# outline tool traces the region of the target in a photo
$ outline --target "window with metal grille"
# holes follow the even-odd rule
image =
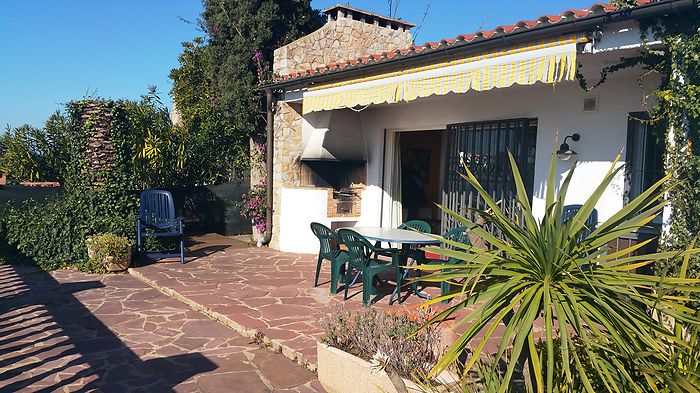
[[[648,114],[645,112],[629,113],[627,137],[625,178],[626,188],[624,198],[625,204],[637,197],[645,190],[664,176],[665,145],[662,134],[658,133],[650,124]],[[662,220],[660,214],[648,225],[632,233],[611,241],[609,245],[612,251],[627,247],[649,239],[658,239]],[[641,255],[655,252],[658,245],[658,240],[654,240],[634,253]],[[652,274],[652,269],[648,266],[637,270],[638,273]]]
[[[485,209],[485,203],[476,190],[459,175],[464,173],[464,165],[472,172],[492,198],[498,202],[502,210],[514,220],[520,220],[520,210],[516,200],[516,189],[507,153],[509,151],[513,154],[528,192],[531,198],[534,179],[535,152],[537,128],[537,119],[520,118],[504,120],[455,124],[448,126],[446,147],[445,172],[442,201],[443,205],[475,222],[478,221],[478,215],[471,209]],[[457,226],[457,220],[443,213],[442,224],[443,232]],[[485,228],[496,236],[502,235],[487,222]]]
[[[664,161],[665,147],[662,138],[649,123],[649,118],[646,112],[629,114],[627,137],[626,166],[626,177],[627,189],[625,195],[625,203],[631,201],[664,176]]]

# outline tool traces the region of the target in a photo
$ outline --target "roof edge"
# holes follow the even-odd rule
[[[636,6],[632,8],[618,10],[599,14],[580,19],[575,18],[557,23],[534,27],[530,29],[519,31],[515,31],[506,35],[493,36],[476,41],[458,43],[442,48],[435,48],[408,56],[396,55],[389,59],[351,66],[276,82],[274,82],[260,87],[265,90],[291,87],[302,88],[306,86],[336,80],[340,78],[350,77],[368,70],[380,70],[420,62],[433,57],[437,59],[452,56],[461,52],[481,48],[497,47],[524,40],[526,38],[548,35],[572,33],[584,31],[606,23],[656,16],[666,13],[677,12],[695,5],[698,0],[660,0]]]

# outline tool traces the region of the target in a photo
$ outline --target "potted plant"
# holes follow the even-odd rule
[[[128,238],[108,233],[106,234],[97,234],[86,239],[88,257],[92,263],[102,266],[108,271],[115,272],[126,270],[129,266],[131,262],[133,244]]]

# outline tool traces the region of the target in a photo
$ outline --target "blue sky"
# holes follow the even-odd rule
[[[0,132],[4,131],[5,125],[17,126],[26,123],[40,127],[49,115],[62,107],[62,103],[92,94],[103,97],[135,99],[146,92],[149,85],[156,85],[167,105],[171,107],[169,71],[176,66],[181,42],[190,40],[200,34],[193,25],[185,23],[179,19],[196,20],[203,7],[199,0],[121,0],[117,1],[71,0],[1,0],[0,8]],[[568,8],[585,8],[592,4],[593,0],[506,0],[502,1],[432,0],[430,9],[417,38],[418,43],[494,27],[561,11]],[[312,6],[321,9],[339,3],[348,3],[352,6],[377,13],[388,14],[387,0],[312,0]],[[426,7],[426,0],[400,0],[397,17],[419,25]]]

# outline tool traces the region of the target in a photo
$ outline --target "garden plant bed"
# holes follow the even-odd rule
[[[387,373],[383,370],[379,370],[370,362],[339,349],[319,342],[317,348],[317,366],[318,378],[325,390],[329,393],[377,392],[396,393],[401,393],[403,390],[397,389]],[[402,378],[408,392],[420,392],[424,391],[417,384],[410,380]],[[445,384],[459,379],[444,372],[439,379]]]

